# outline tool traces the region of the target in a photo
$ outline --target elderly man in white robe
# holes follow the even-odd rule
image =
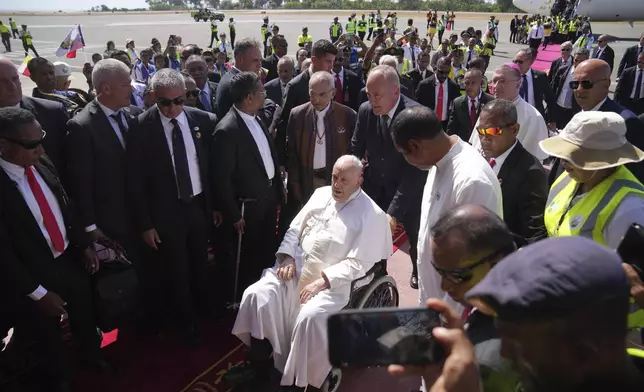
[[[538,110],[521,98],[519,94],[521,83],[521,74],[517,65],[512,63],[507,63],[500,66],[494,71],[494,75],[490,83],[494,88],[494,94],[496,98],[508,100],[514,103],[517,110],[518,117],[518,121],[520,128],[517,138],[528,152],[541,161],[549,157],[539,148],[539,142],[549,137],[548,129],[545,120]],[[481,146],[479,136],[477,131],[478,121],[477,120],[468,143],[481,152]]]
[[[321,387],[331,369],[328,359],[326,321],[328,315],[345,307],[349,301],[352,281],[364,276],[376,263],[389,257],[392,251],[392,236],[386,215],[369,196],[361,190],[363,166],[360,160],[349,154],[336,160],[332,174],[332,185],[317,189],[292,222],[277,253],[277,262],[273,268],[265,270],[261,279],[245,290],[232,333],[250,347],[248,368],[254,369],[255,391],[268,389],[259,379],[268,379],[271,352],[274,366],[283,374],[280,391],[303,391],[308,385],[310,390]]]

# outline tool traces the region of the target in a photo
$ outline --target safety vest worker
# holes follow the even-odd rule
[[[298,38],[298,46],[300,47],[304,47],[307,43],[311,43],[311,45],[313,41],[311,36],[309,35],[308,34],[308,29],[309,28],[305,27],[302,29],[302,33]]]
[[[267,33],[269,32],[269,21],[268,17],[264,17],[262,27],[261,25],[260,31],[262,39],[262,41],[266,41],[267,37]]]
[[[0,24],[0,34],[9,34],[10,32],[9,28],[5,25],[4,24]]]
[[[211,19],[211,33],[217,34],[218,32],[218,28],[217,21],[213,19],[212,21]]]
[[[12,30],[17,30],[17,25],[15,21],[14,20],[10,20],[10,26]]]
[[[343,30],[341,25],[338,21],[338,17],[334,17],[334,20],[329,29],[329,31],[330,37],[332,42],[336,42],[342,34]]]
[[[400,73],[403,75],[405,75],[413,69],[413,65],[411,61],[412,60],[406,59],[408,58],[403,58],[402,67],[401,65]]]
[[[346,25],[346,30],[347,34],[355,34],[356,30],[356,23],[354,19],[353,18],[349,18],[349,20],[347,24]]]
[[[365,15],[362,15],[362,19],[357,22],[357,27],[356,29],[358,33],[362,32],[365,33],[367,32],[368,26],[367,22],[365,18]]]
[[[32,36],[30,32],[30,31],[24,29],[20,31],[20,36],[25,46],[31,46],[32,44]]]

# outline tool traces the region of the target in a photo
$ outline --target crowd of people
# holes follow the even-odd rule
[[[142,294],[134,331],[153,336],[166,327],[180,335],[188,347],[200,346],[200,319],[221,317],[230,308],[239,308],[232,333],[249,346],[247,363],[230,371],[225,380],[238,390],[265,391],[274,366],[282,373],[281,391],[313,391],[322,386],[332,368],[327,359],[325,316],[348,305],[351,283],[391,255],[393,231],[401,224],[408,235],[412,268],[408,284],[419,292],[419,302],[444,313],[448,328],[434,331],[450,354],[442,369],[391,367],[392,374],[422,374],[426,390],[443,391],[516,390],[518,384],[538,391],[601,390],[642,390],[642,369],[634,370],[626,353],[625,329],[644,327],[643,310],[629,308],[629,300],[642,306],[644,286],[636,273],[613,253],[633,222],[644,226],[644,90],[644,35],[622,57],[614,100],[609,97],[614,55],[606,36],[599,36],[596,48],[584,23],[533,16],[511,26],[511,32],[522,44],[511,61],[495,68],[489,81],[485,75],[499,39],[498,21],[492,16],[485,32],[470,27],[443,39],[445,25],[453,32],[455,14],[427,13],[427,34],[421,34],[411,18],[400,34],[395,13],[383,17],[380,12],[351,17],[343,28],[335,17],[327,38],[313,40],[305,26],[298,39],[295,59],[288,55],[288,40],[265,17],[257,40],[249,36],[237,40],[231,19],[230,41],[213,20],[210,47],[203,49],[171,34],[164,50],[157,38],[141,51],[130,38],[122,51],[111,41],[83,67],[89,90],[71,89],[70,65],[36,56],[27,65],[35,87],[31,97],[24,95],[15,64],[0,59],[0,291],[7,304],[1,310],[0,332],[23,331],[39,345],[44,357],[44,391],[69,391],[71,375],[60,332],[60,317],[67,316],[85,364],[103,373],[114,368],[100,353],[93,294],[95,279],[110,261],[125,260],[137,274]],[[539,47],[547,45],[543,23],[581,26],[581,34],[562,34],[561,55],[547,73],[532,68]]]

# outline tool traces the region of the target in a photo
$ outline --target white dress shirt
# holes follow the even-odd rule
[[[121,118],[123,125],[126,129],[129,129],[126,119],[121,110],[115,111],[106,107],[97,99],[97,102],[103,111],[123,148],[125,149],[126,145],[125,144],[125,136],[122,134],[118,124],[112,115],[118,112]]]
[[[418,262],[419,296],[420,303],[424,303],[429,298],[437,298],[442,299],[445,295],[441,288],[439,275],[434,269],[432,265],[433,258],[430,246],[431,228],[443,214],[457,205],[468,204],[482,205],[502,217],[502,193],[500,185],[495,173],[479,152],[456,136],[451,136],[452,140],[457,139],[457,143],[452,147],[448,153],[429,170],[422,198],[418,243]]]
[[[596,106],[589,110],[590,111],[598,111],[599,109],[605,102],[608,98],[609,97],[605,97],[600,103],[599,102]],[[586,111],[584,110],[582,109],[582,111]]]
[[[275,177],[275,171],[274,162],[271,153],[269,144],[265,134],[258,122],[257,117],[249,115],[245,113],[233,106],[239,114],[250,131],[258,149],[263,162],[268,179],[271,180]]]
[[[642,76],[640,83],[640,94],[639,99],[644,99],[644,69],[643,71],[640,67],[636,68],[635,74],[634,85],[630,95],[630,98],[634,99],[635,97],[635,93],[637,88],[637,84],[638,78],[639,78],[641,74]]]
[[[517,144],[517,140],[515,140],[514,144],[503,153],[494,159],[495,163],[494,167],[492,167],[493,170],[497,176],[498,176],[503,164],[507,158],[513,150]]]
[[[44,223],[44,219],[37,201],[32,191],[23,167],[14,164],[6,161],[0,158],[0,166],[6,173],[11,180],[16,183],[17,188],[23,197],[52,253],[54,258],[58,257],[62,254],[54,249],[53,243]],[[32,170],[38,183],[40,186],[58,225],[60,231],[64,240],[64,246],[66,250],[69,245],[69,241],[67,235],[65,224],[61,208],[55,195],[41,176],[33,166],[26,170]],[[28,296],[34,300],[40,300],[48,291],[41,286]]]
[[[539,25],[536,25],[532,27],[529,35],[529,39],[542,39],[544,36],[544,30],[543,26]]]
[[[570,87],[570,83],[573,79],[574,73],[574,66],[569,68],[570,69],[563,83],[563,87],[561,93],[557,99],[557,103],[560,107],[571,109],[572,107],[572,99],[574,99],[574,93]],[[571,97],[570,98],[567,103],[567,97]]]
[[[418,58],[422,51],[418,45],[414,45],[413,48],[413,60],[412,57],[412,49],[409,43],[404,44],[402,48],[404,52],[404,57],[408,59],[408,60],[412,62],[412,67],[415,67],[417,64]]]
[[[193,195],[196,196],[202,193],[203,189],[199,165],[199,159],[197,155],[196,148],[189,124],[185,112],[182,112],[176,119],[180,127],[186,150],[189,172],[192,185]],[[174,126],[171,122],[172,119],[166,117],[159,112],[171,158],[176,177],[176,169],[174,159],[174,154],[172,140],[172,135]]]
[[[448,119],[447,115],[448,111],[447,109],[450,104],[448,93],[448,85],[447,78],[441,85],[436,78],[435,95],[435,106],[434,110],[437,110],[438,106],[439,88],[443,88],[443,103],[441,117],[442,121],[447,121]]]
[[[327,164],[326,159],[326,147],[325,124],[324,119],[328,112],[331,105],[330,102],[327,107],[321,111],[316,111],[317,117],[317,134],[314,138],[315,140],[314,147],[313,168],[314,170],[326,168]],[[321,144],[317,143],[320,139]]]

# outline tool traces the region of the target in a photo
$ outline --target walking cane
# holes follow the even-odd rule
[[[239,232],[238,235],[235,276],[234,293],[233,299],[231,303],[229,303],[227,307],[228,309],[237,310],[240,308],[240,303],[237,302],[239,278],[240,261],[243,232]],[[241,219],[244,219],[245,211],[245,204],[248,202],[252,202],[257,200],[255,199],[241,198]]]

